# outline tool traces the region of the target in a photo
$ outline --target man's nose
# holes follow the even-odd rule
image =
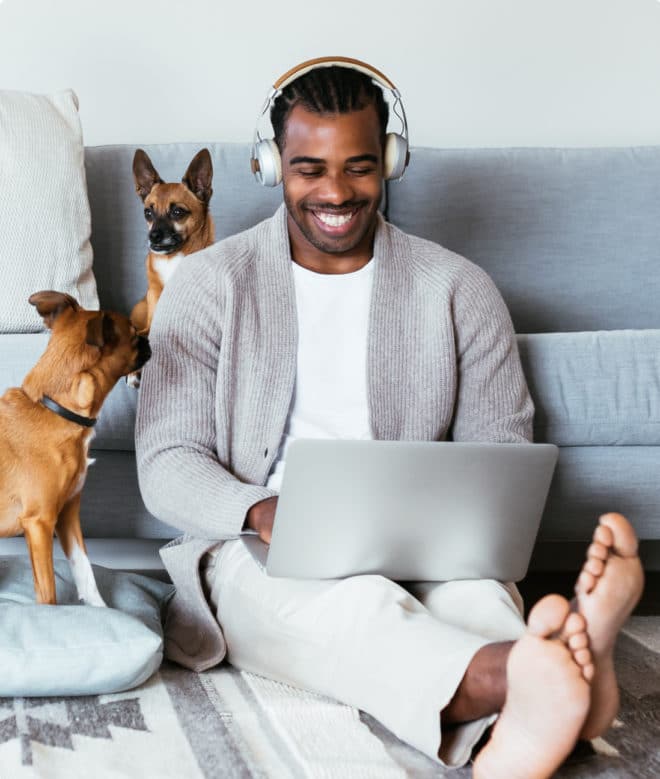
[[[340,205],[343,203],[352,199],[354,195],[354,191],[350,177],[343,172],[329,173],[324,177],[322,190],[319,194],[320,198],[336,205]]]

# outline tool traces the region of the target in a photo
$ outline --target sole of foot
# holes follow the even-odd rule
[[[551,777],[572,750],[582,729],[590,704],[590,687],[585,677],[591,664],[591,656],[587,644],[584,619],[570,611],[569,601],[558,595],[549,595],[538,602],[529,614],[527,633],[512,647],[507,663],[507,694],[505,704],[492,732],[491,738],[475,759],[473,773],[474,779],[544,779]],[[581,646],[576,651],[569,648],[571,641]],[[574,655],[581,652],[582,663]]]
[[[614,648],[617,635],[641,597],[644,583],[643,569],[638,556],[638,541],[633,527],[621,514],[609,513],[600,517],[583,567],[576,584],[576,600],[578,612],[585,618],[594,667],[590,708],[580,738],[589,739],[599,736],[610,726],[616,715],[619,707],[619,694],[614,665]]]

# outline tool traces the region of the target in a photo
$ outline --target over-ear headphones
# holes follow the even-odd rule
[[[385,141],[384,156],[384,171],[383,175],[386,180],[395,180],[402,176],[409,161],[408,132],[405,112],[399,91],[391,81],[382,73],[368,64],[352,58],[339,57],[322,57],[306,61],[289,70],[275,82],[267,97],[263,108],[257,120],[251,155],[251,168],[258,182],[264,186],[275,187],[282,181],[282,164],[279,150],[274,140],[270,138],[262,138],[259,132],[259,124],[264,115],[270,112],[274,102],[285,87],[297,78],[315,68],[337,65],[354,69],[367,75],[385,91],[393,96],[392,112],[401,120],[402,133],[387,133]]]

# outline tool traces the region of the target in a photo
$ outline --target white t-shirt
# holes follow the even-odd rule
[[[320,274],[293,263],[298,327],[297,373],[293,398],[281,445],[267,483],[268,488],[279,490],[284,470],[287,450],[291,442],[298,438],[371,439],[367,393],[367,346],[369,314],[375,259],[357,271],[345,274]]]

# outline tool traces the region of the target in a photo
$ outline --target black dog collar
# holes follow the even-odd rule
[[[95,426],[98,419],[81,416],[62,406],[49,397],[44,395],[40,401],[42,405],[67,420],[87,428]]]

